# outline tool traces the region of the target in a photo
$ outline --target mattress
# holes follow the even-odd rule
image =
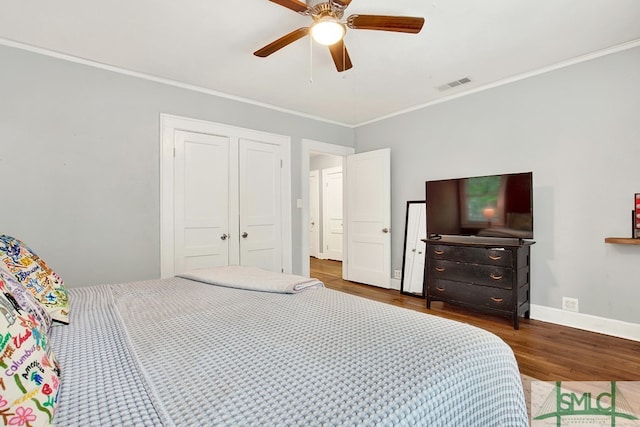
[[[297,293],[262,292],[214,285],[177,277],[167,279],[69,289],[72,311],[69,325],[53,327],[50,338],[63,371],[58,409],[54,421],[58,426],[255,426],[274,425],[334,426],[413,425],[446,426],[527,426],[528,420],[518,368],[511,349],[499,337],[475,327],[324,288],[313,288]]]

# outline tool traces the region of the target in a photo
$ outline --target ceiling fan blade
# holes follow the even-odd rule
[[[333,0],[335,4],[336,3],[339,3],[344,8],[348,7],[352,0]]]
[[[286,46],[294,42],[308,34],[308,27],[304,27],[293,31],[258,50],[254,54],[255,56],[262,57],[266,57]]]
[[[411,33],[419,33],[423,26],[424,22],[424,18],[414,17],[391,16],[375,15],[357,15],[356,14],[349,16],[347,22],[347,27],[354,29],[359,29],[376,30],[400,32]]]
[[[301,12],[305,12],[308,8],[307,4],[303,2],[296,0],[270,0],[270,1],[280,5],[294,11],[299,13]]]
[[[332,45],[328,46],[334,62],[338,72],[342,72],[352,68],[352,64],[348,53],[342,39],[336,43]]]

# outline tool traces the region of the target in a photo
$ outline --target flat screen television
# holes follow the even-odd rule
[[[457,236],[473,236],[533,239],[533,201],[532,172],[504,174],[426,181],[426,198],[427,238],[437,238],[448,235]]]

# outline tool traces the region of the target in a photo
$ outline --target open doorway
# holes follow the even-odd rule
[[[310,202],[309,189],[310,159],[313,152],[339,156],[343,159],[344,186],[343,191],[343,250],[342,279],[386,288],[390,288],[391,256],[391,178],[390,148],[386,148],[355,154],[353,148],[328,144],[303,139],[302,144],[301,174],[302,196],[299,205],[302,209],[301,239],[302,243],[300,254],[303,275],[308,275],[310,270],[309,244],[310,228]]]
[[[309,182],[310,188],[309,192],[310,196],[309,203],[310,225],[310,256],[315,258],[342,262],[343,258],[344,211],[343,198],[343,157],[334,155],[312,152],[310,158],[310,177]]]
[[[325,252],[331,251],[330,257],[335,258],[339,255],[333,250],[341,247],[339,257],[341,261],[347,256],[346,252],[345,237],[348,231],[344,225],[344,193],[336,191],[343,186],[342,176],[344,172],[345,157],[356,152],[353,148],[304,139],[302,143],[301,175],[302,181],[302,252],[302,274],[308,276],[310,272],[310,258],[312,254],[319,259],[326,259]],[[328,192],[333,194],[330,202],[321,203],[322,189],[326,189],[325,185],[321,184],[323,170],[325,170],[325,183],[332,187]],[[318,185],[317,196],[313,194],[312,185],[313,180]],[[330,212],[324,213],[328,208]],[[318,171],[314,175],[312,171]],[[345,276],[343,267],[343,278]],[[316,201],[312,201],[312,196]]]

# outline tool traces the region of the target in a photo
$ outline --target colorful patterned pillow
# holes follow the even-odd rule
[[[27,289],[20,283],[9,273],[1,269],[0,270],[0,280],[4,280],[6,286],[21,309],[34,316],[44,333],[48,333],[52,323],[52,318],[44,306],[38,302],[28,289]]]
[[[68,315],[69,305],[67,291],[61,278],[47,266],[45,262],[26,246],[22,241],[6,235],[0,235],[0,267],[11,274],[32,293],[41,304],[47,309],[53,320],[67,324],[69,320]]]
[[[17,306],[4,282],[0,279],[0,368],[0,417],[4,425],[31,426],[51,425],[56,410],[58,397],[60,372],[58,364],[48,345],[48,336],[42,332],[36,319],[26,311],[22,311]]]

